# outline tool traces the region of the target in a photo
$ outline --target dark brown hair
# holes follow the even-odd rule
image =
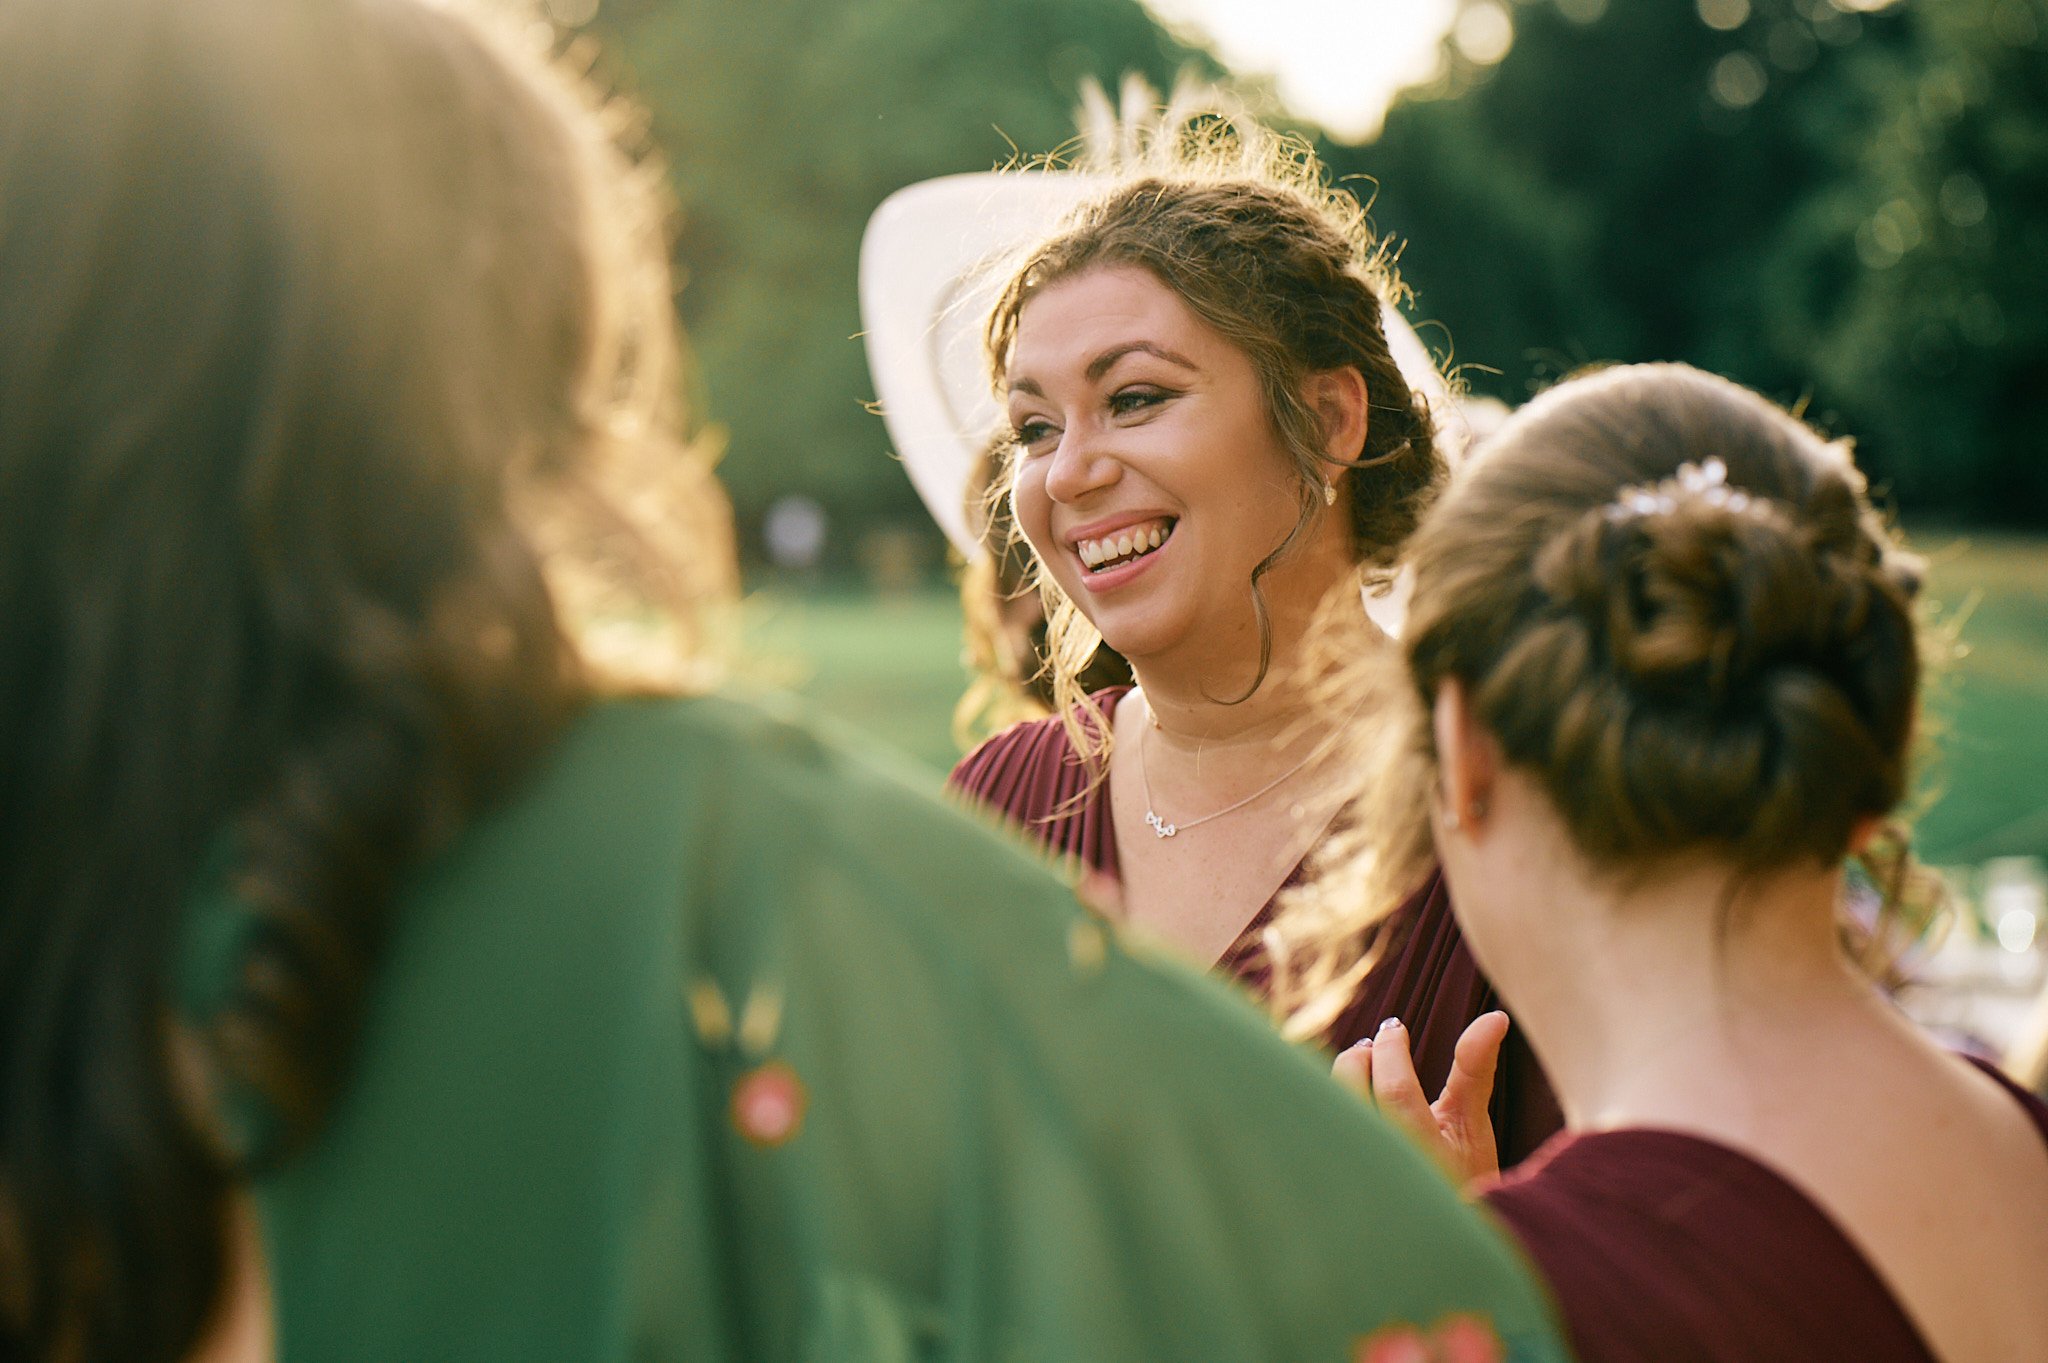
[[[1048,285],[1103,265],[1143,268],[1179,296],[1200,319],[1242,350],[1258,375],[1269,419],[1294,468],[1301,511],[1293,531],[1254,570],[1249,586],[1259,628],[1260,656],[1254,692],[1271,665],[1271,626],[1258,580],[1298,542],[1320,507],[1324,480],[1347,478],[1354,559],[1370,574],[1385,573],[1446,475],[1426,399],[1412,390],[1388,348],[1381,301],[1400,295],[1388,255],[1353,196],[1329,185],[1307,144],[1276,136],[1224,101],[1184,91],[1161,117],[1142,123],[1127,113],[1115,162],[1118,184],[1070,213],[1058,232],[1018,260],[986,323],[986,342],[994,383],[1003,385],[1023,307]],[[1046,572],[1036,578],[1046,600],[1055,701],[1078,751],[1100,761],[1109,739],[1101,726],[1079,723],[1077,676],[1101,639]],[[1369,396],[1368,430],[1362,448],[1335,467],[1325,454],[1321,422],[1303,395],[1310,376],[1347,366],[1360,370]]]
[[[1372,920],[1420,881],[1432,857],[1426,806],[1436,779],[1429,710],[1441,685],[1455,679],[1511,764],[1539,781],[1580,849],[1597,864],[1621,868],[1700,849],[1747,873],[1844,859],[1858,821],[1892,812],[1905,793],[1922,663],[1913,609],[1920,571],[1872,508],[1846,442],[1832,442],[1750,390],[1681,365],[1616,368],[1569,382],[1533,401],[1476,455],[1416,536],[1401,678],[1352,682],[1384,693],[1393,732],[1359,770],[1362,799],[1326,855],[1320,882],[1291,905],[1275,936],[1305,1033],[1365,968]]]
[[[0,562],[0,1231],[0,1356],[168,1361],[188,1354],[221,1296],[226,1195],[237,1178],[314,1135],[345,1076],[394,890],[405,873],[508,782],[610,674],[583,614],[636,602],[665,624],[635,640],[680,662],[696,653],[694,599],[718,595],[731,573],[720,499],[702,458],[676,441],[676,349],[655,180],[614,146],[596,104],[549,63],[547,31],[424,0],[10,0],[0,18]],[[238,991],[217,1016],[183,1015],[177,968],[187,898],[219,874],[254,911],[257,930]],[[253,1147],[228,1138],[210,1100],[231,1088],[253,1092],[275,1118],[275,1138]],[[682,493],[649,515],[652,492]]]

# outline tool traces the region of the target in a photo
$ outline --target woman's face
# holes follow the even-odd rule
[[[1194,666],[1211,657],[1256,658],[1257,633],[1249,586],[1253,569],[1287,537],[1301,513],[1297,477],[1268,416],[1257,373],[1247,355],[1196,316],[1175,292],[1140,267],[1105,264],[1055,282],[1031,297],[1019,314],[1008,382],[1008,416],[1020,439],[1012,493],[1017,522],[1042,562],[1112,647],[1139,663],[1180,655]],[[1291,554],[1260,582],[1276,614],[1296,594],[1312,606],[1334,580],[1325,554]]]

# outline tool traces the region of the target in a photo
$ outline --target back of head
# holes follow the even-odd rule
[[[1919,575],[1872,510],[1848,451],[1745,388],[1679,365],[1610,370],[1560,386],[1512,418],[1418,536],[1406,652],[1420,699],[1455,678],[1513,765],[1537,776],[1583,851],[1597,862],[1623,865],[1699,849],[1753,871],[1843,858],[1859,821],[1891,812],[1904,794],[1920,667],[1911,603]]]
[[[582,90],[550,66],[547,34],[446,0],[10,0],[0,23],[0,615],[0,943],[0,1355],[175,1358],[189,1346],[220,1281],[220,1200],[236,1163],[195,1094],[194,1073],[253,1086],[277,1110],[288,1145],[314,1130],[342,1075],[395,881],[544,742],[592,682],[564,613],[629,558],[667,564],[656,590],[676,601],[726,573],[716,488],[661,432],[676,422],[675,352],[659,211]],[[246,987],[210,1029],[172,1027],[182,904],[211,856],[259,913]],[[658,545],[614,487],[649,470],[696,493]],[[173,1081],[173,1048],[200,1062]]]
[[[1456,680],[1510,764],[1538,781],[1582,854],[1596,866],[1625,874],[1677,856],[1706,856],[1747,874],[1844,859],[1860,822],[1893,811],[1906,790],[1921,664],[1913,607],[1920,573],[1873,510],[1848,450],[1747,389],[1680,364],[1614,368],[1564,383],[1528,404],[1473,456],[1411,543],[1415,579],[1400,654],[1361,660],[1343,679],[1344,704],[1363,691],[1389,718],[1383,730],[1358,740],[1357,798],[1321,854],[1316,880],[1289,903],[1274,931],[1291,1031],[1314,1035],[1371,962],[1374,922],[1422,881],[1434,859],[1427,805],[1438,778],[1429,711],[1441,686]]]

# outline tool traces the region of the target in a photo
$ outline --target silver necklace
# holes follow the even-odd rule
[[[1171,838],[1184,829],[1190,829],[1241,809],[1274,790],[1300,772],[1323,751],[1325,745],[1319,743],[1299,762],[1253,793],[1226,807],[1178,824],[1164,820],[1152,806],[1145,752],[1146,731],[1141,730],[1138,744],[1142,793],[1146,804],[1145,821],[1159,839]],[[1157,727],[1156,715],[1150,727]],[[1152,712],[1147,700],[1148,717]]]

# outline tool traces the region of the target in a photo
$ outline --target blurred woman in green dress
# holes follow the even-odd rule
[[[0,1356],[38,1361],[1324,1358],[1369,1357],[1427,1333],[1531,1360],[1559,1357],[1545,1306],[1518,1258],[1405,1146],[1236,1005],[1191,976],[1127,957],[1037,866],[848,749],[765,706],[702,694],[705,621],[733,581],[724,505],[702,454],[683,438],[656,166],[619,149],[635,124],[559,72],[545,25],[431,0],[9,0],[0,19],[0,829]]]

